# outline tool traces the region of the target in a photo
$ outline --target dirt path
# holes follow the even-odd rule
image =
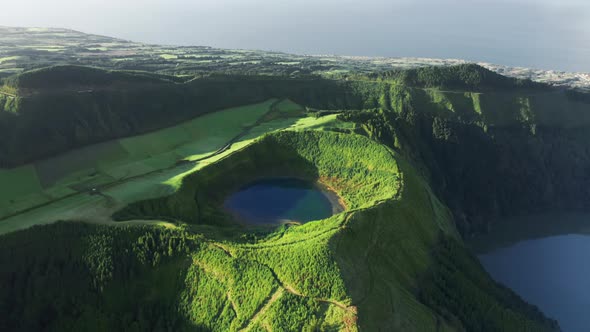
[[[310,298],[316,301],[333,305],[355,316],[358,314],[356,307],[352,306],[348,306],[340,302],[332,300],[326,299],[316,298],[304,295],[299,292],[292,287],[291,286],[282,284],[273,271],[273,276],[274,274],[279,285],[276,291],[270,297],[267,301],[252,317],[244,328],[239,330],[241,332],[245,332],[250,330],[264,315],[275,302],[286,292],[299,297]]]
[[[280,287],[277,288],[277,289],[269,299],[252,317],[249,321],[246,327],[243,328],[238,331],[243,332],[249,331],[252,327],[254,327],[260,318],[261,317],[265,314],[272,305],[274,303],[284,294],[285,290],[284,288]]]
[[[286,291],[294,295],[301,297],[310,298],[314,300],[319,302],[331,304],[343,310],[356,314],[357,312],[356,308],[353,306],[348,306],[340,302],[328,299],[316,298],[308,296],[305,295],[299,292],[292,287],[288,285],[282,285]]]
[[[240,329],[240,331],[249,331],[255,325],[271,306],[274,303],[286,292],[299,297],[309,298],[315,301],[328,304],[333,305],[355,316],[359,314],[356,306],[349,306],[341,302],[329,299],[318,298],[305,295],[296,290],[295,288],[290,285],[284,283],[270,266],[261,262],[257,262],[268,268],[278,285],[277,289],[269,298],[266,302],[252,317],[244,328]],[[229,256],[235,258],[231,251],[222,244],[211,241],[210,244],[211,246],[221,250]],[[235,312],[237,309],[233,303]],[[215,275],[215,271],[211,271],[214,275]],[[228,292],[228,298],[231,298]],[[201,266],[202,269],[207,267]],[[216,276],[221,277],[218,273]],[[348,220],[349,216],[345,219]]]

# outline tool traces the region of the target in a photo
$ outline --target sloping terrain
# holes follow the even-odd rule
[[[94,143],[150,131],[224,107],[264,101],[274,98],[286,98],[305,108],[338,112],[344,110],[374,110],[354,113],[351,119],[370,136],[399,151],[418,165],[423,165],[435,191],[440,194],[453,211],[462,232],[480,231],[486,228],[489,218],[499,215],[538,210],[542,208],[580,208],[590,195],[585,188],[590,188],[584,170],[590,159],[587,152],[587,129],[590,124],[590,115],[587,94],[558,89],[525,81],[503,77],[476,65],[462,65],[448,68],[430,68],[370,75],[353,75],[344,80],[249,76],[211,76],[181,83],[154,77],[146,80],[142,74],[112,73],[94,70],[90,71],[97,81],[97,90],[80,94],[74,89],[41,89],[36,93],[19,97],[14,112],[0,112],[0,137],[0,162],[11,165]],[[59,67],[52,70],[41,70],[23,74],[25,80],[40,81],[50,80],[52,75],[80,71],[79,67]],[[117,88],[118,81],[106,77],[130,76],[140,81]],[[205,128],[196,128],[192,135],[208,135]],[[170,155],[169,163],[180,159]],[[489,191],[481,191],[482,186],[492,187]]]
[[[288,131],[270,135],[218,162],[185,177],[178,192],[160,202],[148,201],[131,205],[131,213],[144,213],[146,217],[181,217],[197,205],[203,208],[202,219],[185,219],[190,224],[171,230],[142,226],[103,227],[72,223],[60,223],[2,236],[1,256],[3,284],[13,285],[1,293],[5,330],[25,328],[67,330],[92,326],[99,330],[109,328],[228,331],[233,330],[273,331],[314,330],[476,330],[550,330],[556,326],[509,291],[493,283],[460,243],[449,212],[407,162],[393,151],[362,136],[328,132]],[[313,177],[332,185],[347,203],[347,210],[330,218],[298,226],[256,230],[232,226],[211,197],[209,203],[202,203],[198,197],[208,197],[207,190],[218,187],[220,194],[256,175],[261,168],[270,173]],[[446,285],[437,280],[457,281],[465,279],[469,287],[455,287],[452,294],[446,293]],[[57,297],[33,297],[38,287],[50,287]],[[41,244],[49,233],[52,239],[49,251]],[[56,282],[61,277],[78,279],[74,284]],[[31,246],[22,246],[23,237],[31,239]],[[37,250],[48,252],[31,261]],[[448,259],[467,257],[449,265]],[[34,283],[35,276],[44,276],[41,283]],[[15,296],[23,289],[29,289],[27,294]],[[432,251],[439,246],[451,251]],[[85,303],[82,310],[72,302]],[[64,247],[66,240],[75,244]],[[202,196],[193,192],[203,189]]]
[[[587,95],[504,77],[473,64],[443,69],[435,68],[366,75],[348,75],[339,79],[214,75],[184,81],[145,73],[114,72],[65,66],[30,72],[6,81],[4,88],[15,94],[1,113],[3,163],[25,165],[0,172],[13,188],[3,188],[0,197],[6,200],[38,192],[48,204],[0,221],[0,233],[61,220],[105,223],[101,225],[65,222],[0,236],[1,281],[0,304],[4,330],[254,330],[274,330],[527,331],[555,330],[558,326],[506,288],[493,282],[463,245],[460,237],[487,230],[492,217],[553,208],[581,208],[590,196],[589,109]],[[294,176],[326,184],[339,194],[348,209],[332,217],[302,225],[272,228],[242,227],[220,207],[224,197],[247,182],[268,175]],[[79,190],[75,196],[52,206],[52,195],[64,195],[63,190]],[[52,187],[68,178],[76,187]],[[96,153],[94,161],[88,161],[86,150]],[[47,153],[52,159],[39,160]]]
[[[248,129],[272,110],[273,115],[281,110],[284,104],[274,100],[270,100],[266,102],[228,109],[205,115],[178,125],[138,136],[117,139],[71,151],[61,155],[10,169],[0,169],[0,182],[13,185],[0,190],[0,218],[5,218],[30,208],[72,195],[87,192],[94,188],[99,188],[176,166],[180,163],[207,157],[224,148],[236,137],[248,132]]]

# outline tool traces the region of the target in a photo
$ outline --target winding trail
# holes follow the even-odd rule
[[[278,284],[277,290],[273,293],[265,303],[249,320],[249,322],[246,327],[239,331],[244,332],[249,331],[261,318],[271,306],[274,303],[286,292],[296,296],[308,298],[318,302],[330,304],[335,306],[355,316],[359,314],[356,306],[349,306],[343,303],[333,300],[313,297],[305,295],[299,292],[291,286],[285,284],[279,279],[274,270],[267,265],[259,262],[270,270],[275,279]]]
[[[265,313],[267,312],[272,305],[274,303],[285,293],[285,289],[279,286],[277,289],[261,308],[254,314],[245,327],[239,330],[241,332],[245,332],[251,330]]]
[[[309,296],[301,293],[292,286],[285,283],[280,279],[275,271],[269,266],[259,261],[256,262],[268,268],[278,285],[278,289],[271,295],[265,303],[252,317],[246,327],[239,331],[249,331],[257,323],[270,307],[274,303],[286,292],[299,297],[309,298],[315,301],[332,305],[350,314],[354,317],[358,317],[358,310],[357,306],[347,304],[334,300]],[[286,246],[298,243],[310,241],[327,234],[337,232],[346,228],[352,216],[362,208],[357,210],[347,211],[343,221],[338,226],[304,239],[285,243],[253,247],[242,247],[243,250],[255,250],[263,248]],[[379,230],[377,227],[374,231],[371,237],[371,242],[364,255],[367,262],[370,254],[373,251],[377,244]],[[235,258],[231,251],[222,244],[212,241],[209,243],[219,249],[224,251],[227,255]],[[372,292],[374,282],[372,272],[370,271],[371,277],[371,284],[367,293]],[[380,200],[375,202],[375,205],[381,205],[389,200]],[[395,196],[400,196],[403,185]],[[366,263],[370,270],[370,264]],[[364,298],[358,302],[363,302]],[[366,299],[368,294],[364,295]]]
[[[280,279],[275,271],[269,266],[259,261],[256,261],[265,267],[270,271],[278,286],[276,290],[268,298],[264,303],[248,321],[247,325],[238,331],[245,332],[251,330],[277,300],[281,298],[286,292],[296,296],[311,299],[315,301],[332,305],[351,314],[356,317],[358,314],[358,310],[356,306],[350,306],[338,301],[322,298],[318,298],[302,294],[293,287],[285,283]],[[231,251],[222,244],[213,241],[209,241],[210,245],[222,251],[230,257],[237,258]],[[209,271],[218,277],[221,277],[219,273],[210,269],[208,269],[195,261],[195,264],[199,265],[205,271]],[[353,213],[349,213],[339,228],[341,229]],[[232,301],[232,305],[235,312],[239,310]],[[313,240],[315,237],[311,238],[308,238],[303,241]],[[229,290],[228,294],[228,298],[231,302],[230,292]],[[256,250],[256,248],[249,248],[249,250]],[[294,242],[289,243],[280,245],[293,244]],[[302,241],[296,241],[295,243],[298,243]],[[338,230],[338,228],[330,230]],[[321,235],[325,234],[324,231]]]

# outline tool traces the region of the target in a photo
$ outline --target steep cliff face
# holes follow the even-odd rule
[[[393,151],[360,135],[313,131],[293,132],[287,131],[266,136],[247,148],[184,178],[181,187],[173,195],[134,203],[117,213],[117,218],[124,220],[164,218],[189,222],[195,230],[200,225],[230,227],[234,221],[226,217],[219,207],[225,194],[258,176],[284,175],[323,179],[346,201],[347,211],[330,218],[291,228],[280,236],[271,236],[246,245],[223,240],[224,249],[236,256],[263,263],[271,268],[284,285],[290,285],[300,294],[317,294],[324,302],[348,304],[339,326],[349,330],[434,331],[517,331],[521,330],[554,331],[558,325],[509,290],[493,282],[478,262],[461,243],[449,211],[434,194],[431,188],[410,163]],[[337,273],[330,274],[329,266],[337,266]],[[240,234],[241,229],[229,228],[234,234]]]
[[[463,234],[486,231],[493,217],[553,209],[584,209],[590,197],[590,139],[589,128],[590,104],[570,98],[566,93],[558,91],[538,92],[496,92],[482,93],[412,89],[391,97],[400,106],[395,110],[380,110],[342,114],[342,118],[358,122],[368,135],[404,153],[421,166],[432,185],[453,212],[459,228]]]

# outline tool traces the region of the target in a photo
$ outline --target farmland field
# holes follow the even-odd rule
[[[62,155],[28,165],[6,170],[0,170],[0,178],[5,185],[0,190],[0,216],[6,216],[33,206],[46,203],[77,191],[83,191],[127,178],[174,166],[179,160],[200,158],[212,153],[224,146],[232,138],[239,134],[247,127],[252,125],[269,111],[271,106],[275,101],[271,100],[263,103],[229,109],[205,115],[171,128],[167,128],[143,135],[103,143],[71,151]]]

